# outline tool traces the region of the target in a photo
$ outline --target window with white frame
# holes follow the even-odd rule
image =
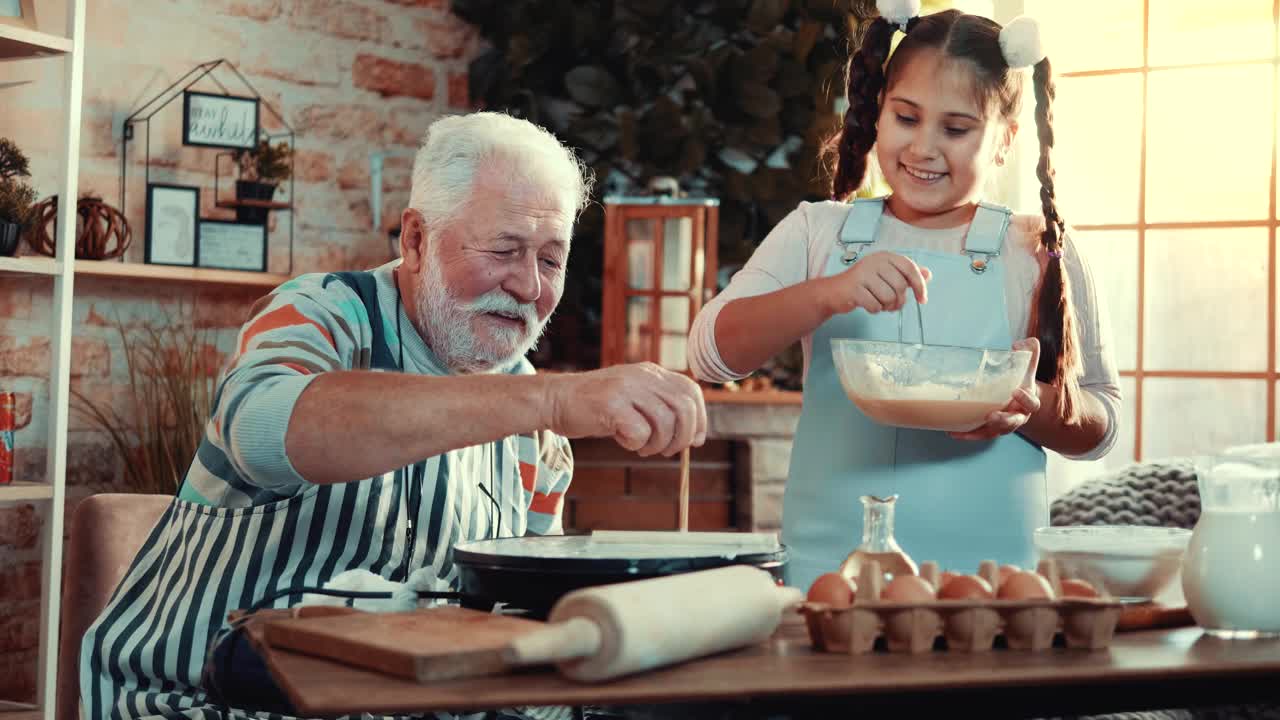
[[[1067,3],[1033,0],[1025,10],[1040,17],[1060,77],[1054,128],[1062,139],[1055,150],[1063,208],[1105,289],[1126,402],[1125,432],[1113,455],[1119,462],[1209,451],[1233,444],[1275,440],[1276,406],[1276,154],[1277,26],[1280,4],[1274,0],[1221,0],[1212,4],[1185,0],[1113,0]]]
[[[1050,492],[1058,494],[1098,472],[1137,461],[1191,455],[1234,445],[1276,440],[1277,384],[1280,379],[1280,336],[1277,332],[1277,95],[1280,91],[1280,0],[961,0],[924,2],[924,13],[948,6],[1006,23],[1022,13],[1037,18],[1056,79],[1054,162],[1058,205],[1099,286],[1124,395],[1118,442],[1106,459],[1089,463],[1068,463],[1050,453]],[[988,197],[1023,212],[1039,212],[1034,94],[1027,87],[1013,161],[988,190]]]
[[[1101,464],[1112,467],[1138,460],[1190,455],[1237,444],[1276,440],[1277,393],[1276,184],[1279,0],[1073,0],[956,1],[956,7],[1007,22],[1021,12],[1038,18],[1056,79],[1054,159],[1059,205],[1102,290],[1125,400],[1117,446]],[[1038,150],[1034,121],[1034,96],[1027,92],[1019,137],[1018,176],[1003,184],[998,198],[1027,212],[1037,211],[1039,185],[1033,173]]]

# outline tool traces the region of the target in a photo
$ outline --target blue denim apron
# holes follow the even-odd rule
[[[932,271],[927,305],[916,305],[912,293],[901,313],[871,314],[862,309],[832,317],[814,332],[804,390],[802,412],[794,442],[784,501],[783,538],[789,549],[788,583],[805,589],[821,573],[834,571],[862,539],[862,495],[899,495],[895,511],[895,538],[917,563],[933,559],[943,568],[974,573],[984,558],[1029,567],[1036,562],[1031,533],[1048,522],[1045,451],[1018,433],[987,441],[956,441],[943,432],[895,428],[875,423],[854,406],[843,390],[834,367],[830,341],[835,338],[918,342],[916,313],[921,311],[927,344],[1008,350],[1013,340],[1007,317],[1002,251],[1010,210],[981,202],[966,238],[963,255],[914,249],[896,251]],[[875,237],[884,205],[883,198],[854,201],[823,275],[841,273],[860,257],[876,250]]]

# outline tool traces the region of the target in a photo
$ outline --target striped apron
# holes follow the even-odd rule
[[[457,572],[451,561],[451,547],[459,541],[526,533],[526,519],[515,436],[498,442],[452,451],[378,477],[350,483],[306,486],[287,499],[247,508],[218,508],[175,498],[147,540],[101,615],[85,634],[80,657],[81,700],[85,718],[182,717],[223,717],[199,683],[212,637],[223,628],[228,611],[247,608],[268,595],[295,587],[319,587],[344,571],[361,568],[399,582],[421,567],[434,567],[438,590],[455,589]],[[360,296],[372,320],[372,370],[402,371],[387,343],[374,279],[371,273],[333,273]],[[301,601],[301,591],[275,599],[271,607],[288,607]],[[243,713],[247,716],[282,717],[260,713]],[[487,497],[477,486],[489,484]]]

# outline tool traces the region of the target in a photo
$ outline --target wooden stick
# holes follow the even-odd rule
[[[680,470],[679,507],[679,531],[688,532],[689,490],[690,460],[690,450],[687,446],[681,451]]]

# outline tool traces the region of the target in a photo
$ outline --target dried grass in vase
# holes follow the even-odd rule
[[[220,362],[212,344],[212,332],[175,322],[126,324],[117,317],[115,326],[120,336],[129,372],[129,393],[122,409],[111,403],[95,402],[74,387],[72,408],[109,436],[117,453],[124,461],[127,484],[131,490],[142,493],[173,494],[195,456],[209,418]]]

